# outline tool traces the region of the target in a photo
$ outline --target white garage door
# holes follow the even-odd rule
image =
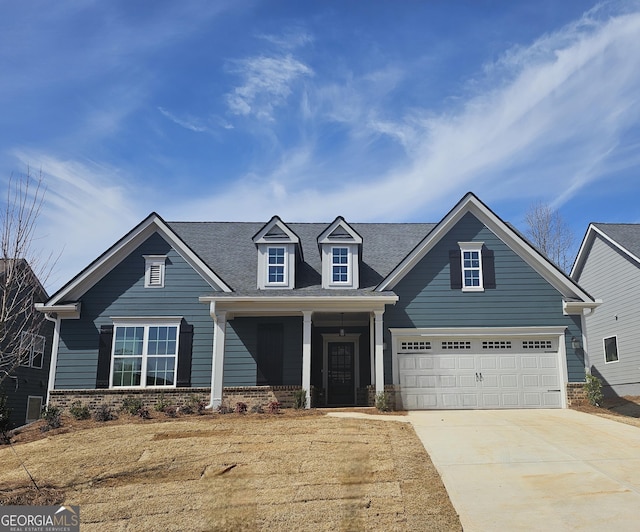
[[[398,363],[402,401],[404,409],[493,409],[516,408],[558,408],[562,406],[561,395],[560,369],[558,365],[558,338],[544,338],[503,337],[495,338],[422,338],[400,338],[398,344]]]

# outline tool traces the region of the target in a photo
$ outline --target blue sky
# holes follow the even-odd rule
[[[276,213],[285,221],[332,221],[339,213],[349,221],[437,221],[468,191],[473,191],[501,217],[522,229],[525,211],[535,201],[558,208],[580,240],[589,222],[640,222],[640,52],[640,3],[635,1],[593,3],[582,1],[329,1],[150,1],[27,0],[20,2],[0,1],[0,179],[4,184],[11,174],[42,172],[48,189],[41,219],[38,247],[63,251],[47,287],[57,289],[153,210],[167,220],[266,221]]]

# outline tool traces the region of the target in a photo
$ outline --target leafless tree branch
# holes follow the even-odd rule
[[[547,205],[542,203],[536,203],[531,205],[525,216],[526,230],[526,235],[538,249],[542,253],[564,271],[568,272],[572,265],[573,259],[573,246],[576,238],[573,233],[558,211],[551,208]]]

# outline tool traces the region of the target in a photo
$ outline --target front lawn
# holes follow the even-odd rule
[[[171,420],[157,416],[149,421],[122,415],[119,421],[100,423],[63,420],[63,426],[34,441],[14,444],[14,448],[45,493],[57,500],[46,501],[80,506],[82,530],[164,530],[314,530],[430,530],[461,530],[460,523],[438,474],[410,425],[397,422],[327,417],[314,411],[307,413],[190,416]],[[0,504],[24,502],[34,490],[28,490],[29,480],[12,448],[0,445]]]

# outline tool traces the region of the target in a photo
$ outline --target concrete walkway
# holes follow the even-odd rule
[[[509,530],[539,531],[640,531],[640,428],[571,410],[506,410],[502,411],[432,411],[410,412],[407,417],[414,427],[441,476],[466,532]]]

